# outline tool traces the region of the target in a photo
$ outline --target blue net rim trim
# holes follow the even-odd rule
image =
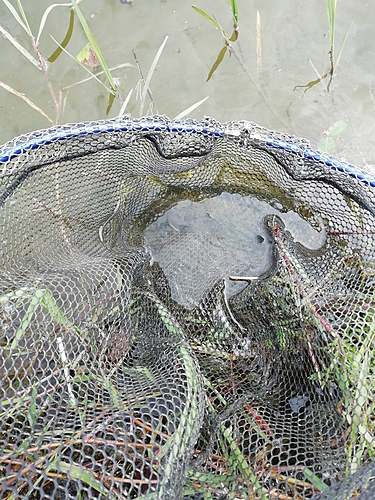
[[[131,119],[126,121],[112,121],[91,123],[83,123],[79,125],[64,126],[59,129],[48,129],[41,135],[37,137],[32,137],[27,141],[18,143],[13,147],[3,149],[0,153],[0,163],[5,163],[20,155],[57,141],[64,140],[75,137],[95,134],[117,132],[172,132],[177,133],[186,132],[221,137],[225,135],[225,127],[220,128],[216,126],[204,126],[195,122],[183,121],[173,121],[169,122]]]
[[[342,160],[340,160],[328,154],[309,148],[303,148],[298,145],[291,142],[276,139],[272,137],[269,137],[264,141],[267,146],[290,152],[302,156],[307,159],[320,163],[321,163],[338,171],[346,174],[375,188],[375,177],[370,174],[370,173],[362,171],[353,165]]]
[[[101,122],[85,123],[78,125],[68,125],[58,128],[41,131],[41,135],[32,137],[28,140],[0,150],[0,163],[5,164],[20,155],[58,141],[76,137],[94,134],[117,132],[157,132],[192,133],[215,137],[236,136],[240,135],[240,129],[235,130],[228,128],[224,125],[220,126],[217,122],[211,125],[207,125],[193,121],[173,121],[142,119],[132,119],[128,120],[110,120]],[[362,171],[353,165],[329,155],[296,143],[279,139],[265,133],[265,128],[264,133],[260,135],[256,134],[257,141],[268,147],[279,149],[325,165],[360,181],[375,189],[375,177],[369,173]]]

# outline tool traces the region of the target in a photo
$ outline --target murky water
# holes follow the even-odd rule
[[[139,115],[140,102],[136,98],[136,86],[140,76],[132,52],[133,48],[145,76],[164,37],[168,39],[151,82],[154,110],[172,117],[204,97],[210,96],[191,116],[198,118],[208,114],[221,121],[247,119],[268,127],[306,137],[316,146],[331,126],[341,119],[349,124],[343,133],[333,136],[335,153],[365,169],[375,164],[375,89],[373,63],[375,48],[375,2],[337,1],[336,28],[336,57],[346,31],[350,28],[336,75],[327,93],[327,79],[306,92],[301,88],[294,91],[294,86],[307,84],[329,69],[329,43],[326,1],[282,0],[277,2],[254,0],[238,0],[240,34],[239,39],[249,75],[245,73],[236,58],[227,55],[212,79],[206,83],[206,77],[223,44],[223,38],[211,23],[194,11],[186,0],[133,1],[131,6],[116,0],[91,0],[81,2],[81,8],[110,67],[125,63],[133,64],[112,72],[119,86],[119,97],[114,104],[109,116],[116,116],[129,90],[134,89],[127,110],[134,116]],[[93,80],[70,87],[88,76],[67,54],[62,54],[48,69],[58,100],[60,89],[64,110],[59,122],[74,122],[105,117],[108,96],[102,86]],[[42,73],[12,46],[4,37],[0,39],[0,80],[29,98],[55,121],[56,113]],[[22,132],[49,126],[49,121],[16,96],[0,87],[0,143]],[[40,39],[40,51],[47,59],[56,48],[53,38],[60,42],[64,37],[69,23],[69,9],[57,6],[50,14]],[[198,0],[197,6],[215,16],[229,36],[233,27],[228,0]],[[28,36],[16,22],[4,4],[0,2],[1,25],[32,54],[32,48]],[[31,28],[36,36],[44,10],[52,3],[48,0],[24,2]],[[67,48],[74,56],[87,43],[84,33],[76,19],[73,36]],[[233,45],[238,55],[240,47]]]
[[[269,214],[277,214],[282,220],[294,239],[310,249],[319,249],[325,242],[325,230],[318,232],[297,214],[291,211],[283,214],[267,203],[252,197],[244,197],[238,194],[223,193],[219,196],[199,202],[181,201],[170,209],[161,217],[147,228],[144,234],[146,244],[152,256],[161,266],[168,280],[173,299],[185,306],[190,307],[196,306],[203,297],[220,279],[227,278],[227,296],[232,295],[245,286],[246,282],[239,283],[228,280],[229,276],[246,277],[256,277],[268,270],[272,260],[272,243],[263,223],[264,217]]]

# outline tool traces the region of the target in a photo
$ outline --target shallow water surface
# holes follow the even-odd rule
[[[174,117],[183,110],[205,97],[210,97],[190,115],[198,119],[207,114],[221,121],[247,119],[270,128],[306,137],[315,147],[328,137],[334,153],[365,169],[375,165],[375,88],[373,80],[373,61],[375,50],[375,2],[337,1],[335,33],[335,52],[337,58],[343,37],[348,33],[339,64],[328,93],[326,79],[305,92],[304,86],[329,70],[329,31],[325,1],[283,0],[276,2],[253,0],[238,0],[239,18],[239,44],[233,44],[234,56],[226,56],[211,79],[206,83],[207,75],[224,43],[222,35],[211,23],[196,12],[186,0],[157,0],[150,2],[135,0],[128,6],[117,0],[91,0],[81,2],[80,6],[109,66],[128,65],[112,72],[118,87],[118,95],[108,116],[117,116],[129,91],[134,90],[125,111],[137,117],[141,111],[137,88],[140,78],[133,51],[145,78],[163,39],[168,38],[150,83],[153,106],[149,110],[150,96],[146,100],[143,113],[156,112]],[[109,93],[94,79],[78,84],[89,75],[64,52],[54,63],[48,63],[48,71],[57,99],[62,101],[59,123],[105,118]],[[31,100],[55,122],[56,110],[42,73],[33,65],[5,38],[0,38],[0,80]],[[29,106],[19,97],[0,87],[0,143],[20,133],[49,126],[48,120]],[[48,58],[57,47],[53,38],[59,42],[64,38],[69,24],[69,8],[57,7],[51,11],[41,35],[39,48],[43,57]],[[202,0],[196,2],[197,6],[217,18],[229,37],[234,27],[228,0]],[[4,3],[0,2],[1,25],[29,52],[33,52],[29,37],[16,22]],[[51,3],[47,0],[24,4],[32,31],[37,35],[43,13]],[[79,21],[75,19],[73,36],[66,49],[75,57],[87,41]],[[338,133],[334,124],[347,123],[346,129]],[[237,61],[243,52],[243,64]],[[98,78],[105,82],[104,75]],[[94,68],[96,74],[101,68]]]
[[[223,193],[219,196],[198,202],[186,200],[179,202],[147,228],[144,234],[146,244],[153,258],[162,268],[169,282],[172,298],[183,305],[189,307],[195,306],[212,287],[221,279],[227,279],[227,296],[233,295],[246,285],[245,280],[241,284],[228,280],[229,276],[256,277],[267,271],[272,262],[272,242],[263,224],[264,217],[269,214],[277,214],[282,220],[294,239],[306,247],[313,250],[320,248],[324,244],[325,231],[318,232],[297,214],[291,211],[283,213],[268,204],[253,197],[244,197],[238,194]]]

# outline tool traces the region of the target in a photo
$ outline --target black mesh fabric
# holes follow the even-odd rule
[[[272,132],[250,122],[172,121],[160,115],[136,120],[129,117],[57,127],[21,136],[5,144],[0,151],[0,329],[0,497],[6,499],[79,499],[103,498],[187,499],[374,499],[375,311],[375,178],[347,163],[311,149],[305,140]]]

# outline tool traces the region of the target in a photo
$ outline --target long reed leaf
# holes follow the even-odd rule
[[[99,480],[95,479],[92,473],[88,471],[82,466],[77,466],[70,463],[67,463],[60,460],[53,463],[48,466],[48,470],[54,470],[67,474],[68,476],[78,480],[90,486],[97,491],[106,497],[110,498],[109,492],[103,485]]]
[[[224,45],[224,46],[219,53],[218,56],[210,70],[206,80],[207,83],[211,78],[214,73],[215,72],[222,61],[228,48],[227,45]]]
[[[219,23],[212,17],[205,12],[194,5],[192,5],[192,8],[201,15],[207,19],[218,29],[222,32],[223,32],[223,30]]]
[[[56,49],[47,60],[50,62],[54,62],[59,56],[63,51],[63,48],[66,48],[70,40],[73,33],[74,23],[74,12],[72,9],[70,12],[70,17],[68,29],[65,36],[60,45],[61,46],[56,48]]]
[[[30,35],[28,36],[33,37],[33,35],[27,19],[27,17],[25,13],[22,5],[21,0],[17,0],[17,4],[23,20],[26,26],[26,32]]]
[[[82,26],[84,30],[88,40],[94,51],[101,65],[110,84],[111,88],[110,92],[115,94],[117,86],[116,85],[111,74],[100,49],[87,22],[80,9],[77,4],[76,0],[72,0],[73,5]]]
[[[122,105],[119,112],[118,116],[119,118],[123,116],[125,114],[126,108],[130,100],[133,91],[133,87],[129,92]]]
[[[237,1],[235,0],[229,0],[230,2],[230,6],[232,11],[233,19],[235,27],[237,27],[238,23],[238,8]]]
[[[345,34],[340,47],[337,58],[335,64],[335,68],[337,68],[339,64],[343,50],[347,37],[352,26],[354,21],[354,18]]]
[[[72,7],[72,3],[56,3],[58,4],[53,4],[48,7],[44,12],[41,19],[38,34],[36,38],[36,43],[38,46],[40,39],[40,37],[45,26],[48,16],[52,10],[56,7],[62,6],[65,7]],[[71,12],[75,12],[72,9]]]
[[[328,488],[328,485],[319,479],[309,468],[305,467],[303,469],[303,473],[308,480],[314,487],[320,491],[322,491]]]
[[[244,479],[249,481],[257,494],[261,500],[266,500],[266,497],[260,484],[257,478],[246,459],[239,448],[235,440],[232,436],[230,430],[226,428],[224,424],[220,423],[220,430],[227,442],[229,446],[233,459],[228,461],[230,466],[235,466],[241,474]],[[237,470],[234,470],[233,473],[237,475]]]
[[[40,70],[41,70],[40,64],[39,64],[38,60],[27,51],[16,39],[1,26],[0,27],[0,33],[11,43],[12,43],[15,48],[24,56],[35,66]]]
[[[141,117],[143,112],[146,96],[149,88],[150,82],[154,72],[159,59],[163,50],[168,39],[168,36],[166,36],[159,49],[151,65],[149,72],[148,72],[144,86],[141,97],[140,110]]]
[[[30,34],[29,28],[21,18],[19,14],[12,4],[8,1],[10,0],[3,0],[4,3],[8,8],[12,14],[15,19],[26,32],[29,36],[32,36],[32,34]]]

